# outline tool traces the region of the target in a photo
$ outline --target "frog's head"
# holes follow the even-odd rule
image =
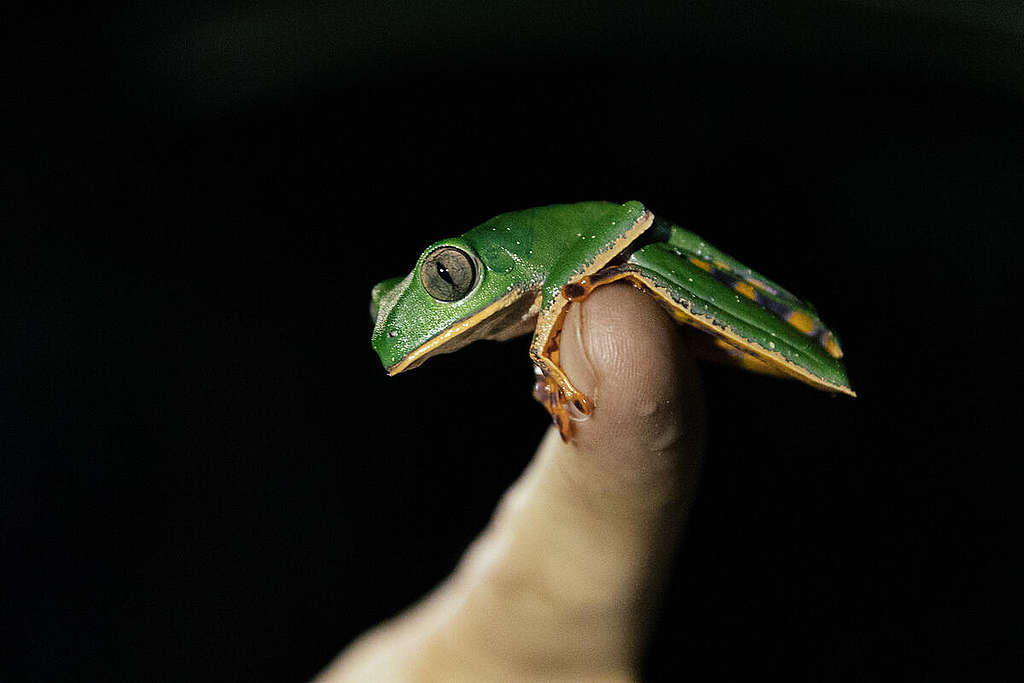
[[[508,289],[506,278],[497,276],[484,265],[471,244],[462,238],[453,238],[431,244],[419,258],[413,271],[407,277],[388,279],[376,285],[371,292],[371,315],[376,319],[371,343],[389,374],[393,375],[416,366],[432,355],[453,351],[480,337],[479,323],[490,317],[495,309],[494,305]]]

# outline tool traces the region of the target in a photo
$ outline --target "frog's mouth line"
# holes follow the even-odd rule
[[[479,311],[457,322],[412,351],[396,363],[386,368],[387,375],[392,376],[417,366],[434,354],[455,350],[477,339],[487,338],[486,332],[490,330],[479,328],[480,323],[501,310],[513,305],[523,297],[523,291],[513,291],[506,294]],[[459,339],[460,344],[449,349],[441,348],[450,344],[462,335],[476,327],[478,333],[465,340]]]

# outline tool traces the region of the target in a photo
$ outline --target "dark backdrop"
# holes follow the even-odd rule
[[[445,576],[529,457],[548,420],[532,399],[526,342],[481,343],[398,378],[386,378],[369,346],[368,292],[376,280],[406,272],[423,246],[507,210],[554,202],[639,199],[815,302],[842,335],[858,400],[833,398],[797,384],[707,367],[712,452],[644,668],[651,681],[690,676],[738,680],[778,671],[796,680],[969,680],[989,666],[1008,678],[1020,634],[999,623],[1021,567],[1008,558],[1021,536],[1013,497],[1020,484],[1019,448],[999,443],[1000,430],[1018,415],[1019,337],[1007,323],[1017,310],[1024,142],[1024,18],[1015,2],[968,12],[951,3],[789,2],[755,10],[740,3],[670,3],[619,10],[589,3],[529,2],[499,10],[480,3],[427,3],[405,10],[368,4],[210,2],[29,15],[7,25],[11,143],[5,156],[0,346],[0,503],[4,680],[304,680],[361,630],[399,610]]]

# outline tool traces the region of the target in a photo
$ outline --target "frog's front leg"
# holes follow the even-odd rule
[[[589,241],[584,233],[576,232],[579,241],[571,240],[565,245],[563,258],[552,267],[545,282],[530,352],[538,372],[538,381],[535,387],[535,397],[545,405],[558,427],[564,441],[571,439],[574,430],[569,411],[573,410],[588,416],[594,409],[593,402],[571,382],[561,367],[559,355],[562,328],[569,304],[581,302],[593,289],[622,277],[618,267],[605,267],[634,240],[653,224],[653,215],[638,205],[639,212],[631,222],[625,224],[621,221],[592,226]]]
[[[534,388],[534,397],[547,409],[559,431],[563,441],[568,442],[573,436],[572,410],[589,416],[593,409],[593,402],[572,383],[560,365],[561,322],[548,338],[535,334],[531,347],[530,354],[535,366],[536,381]]]
[[[620,268],[610,268],[593,276],[583,278],[563,286],[549,309],[539,312],[536,329],[531,343],[530,354],[535,365],[536,381],[534,389],[534,397],[545,406],[559,430],[564,442],[568,442],[573,435],[572,411],[588,416],[594,411],[594,402],[575,386],[561,367],[560,358],[561,337],[566,315],[571,304],[578,305],[597,287],[628,277]]]

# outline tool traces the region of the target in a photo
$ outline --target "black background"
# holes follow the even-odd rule
[[[842,337],[858,400],[829,397],[801,385],[707,367],[712,452],[643,670],[651,681],[680,677],[743,679],[778,671],[797,680],[968,680],[988,667],[1005,680],[1019,660],[1019,628],[1003,625],[1021,567],[1009,558],[1018,541],[1019,448],[999,441],[1019,411],[1019,333],[1013,333],[1024,177],[1024,17],[1016,3],[991,3],[971,13],[952,3],[790,2],[755,9],[739,3],[672,3],[620,9],[588,3],[426,4],[406,10],[377,4],[203,2],[38,13],[7,24],[10,153],[5,154],[0,345],[0,503],[4,680],[304,680],[356,634],[407,605],[446,575],[528,459],[548,420],[532,399],[526,342],[481,343],[390,380],[369,347],[368,290],[375,281],[406,272],[424,245],[508,210],[555,202],[638,199],[815,302]]]

